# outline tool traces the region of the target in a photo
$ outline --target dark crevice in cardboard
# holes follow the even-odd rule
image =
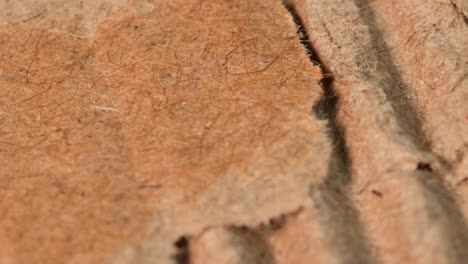
[[[328,239],[335,247],[340,258],[345,263],[371,263],[375,262],[370,250],[369,242],[365,234],[363,226],[359,218],[359,214],[352,201],[348,196],[345,187],[351,183],[350,161],[342,128],[336,119],[338,97],[335,91],[333,80],[333,74],[327,66],[325,65],[312,45],[303,22],[294,5],[284,2],[283,3],[286,9],[290,12],[297,27],[297,32],[301,43],[306,49],[310,60],[315,66],[319,66],[324,77],[321,79],[320,84],[323,90],[323,95],[315,104],[312,109],[318,119],[323,120],[327,120],[328,134],[333,147],[328,169],[328,174],[324,182],[318,186],[311,186],[310,191],[310,196],[317,210],[321,211],[319,220],[325,229],[329,231],[331,235]]]
[[[282,2],[292,16],[295,23],[296,23],[298,36],[301,43],[305,48],[311,62],[315,66],[319,66],[324,77],[320,80],[320,84],[323,90],[323,96],[313,105],[312,109],[318,120],[327,120],[328,134],[333,147],[332,154],[329,165],[327,181],[336,183],[343,185],[350,183],[351,179],[349,170],[350,164],[342,129],[336,120],[338,96],[335,92],[333,81],[333,74],[320,58],[311,43],[307,32],[301,18],[293,5],[288,3]]]

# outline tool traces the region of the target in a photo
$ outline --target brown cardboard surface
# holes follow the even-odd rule
[[[25,0],[0,2],[0,263],[196,263],[463,263],[468,256],[467,200],[468,92],[467,82],[467,38],[466,1],[354,0],[225,1],[181,0],[107,1]]]

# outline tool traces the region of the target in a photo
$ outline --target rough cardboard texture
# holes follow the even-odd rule
[[[118,0],[108,1],[25,0],[0,2],[0,263],[182,263],[186,264],[227,263],[305,263],[463,263],[468,258],[467,197],[468,96],[467,71],[468,45],[466,0],[373,0],[294,0],[282,1]]]
[[[90,1],[72,5],[66,1],[2,2],[0,49],[1,124],[0,143],[0,199],[2,246],[1,263],[100,263],[112,261],[122,263],[172,263],[171,256],[176,253],[172,243],[182,235],[197,234],[210,225],[255,224],[286,211],[294,210],[308,201],[309,185],[326,177],[331,147],[326,135],[325,122],[314,119],[311,108],[321,95],[321,87],[316,83],[321,77],[320,69],[309,62],[305,49],[298,41],[295,26],[288,12],[278,1],[175,1],[154,3]]]

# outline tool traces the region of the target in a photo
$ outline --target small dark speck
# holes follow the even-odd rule
[[[429,163],[421,162],[419,164],[418,162],[417,169],[418,170],[432,172],[432,169],[430,164]]]
[[[282,214],[277,217],[273,218],[270,219],[269,222],[270,227],[274,230],[279,229],[285,221],[286,217],[286,215],[284,214]]]
[[[241,225],[239,228],[239,230],[244,231],[242,232],[246,232],[250,229],[245,225]]]
[[[139,26],[135,25],[134,28],[134,30],[138,30]]]
[[[372,190],[371,193],[381,198],[382,196],[383,198],[383,194],[379,191],[375,190]]]
[[[182,249],[187,247],[188,245],[188,238],[184,236],[182,236],[174,242],[174,244],[177,248]]]

